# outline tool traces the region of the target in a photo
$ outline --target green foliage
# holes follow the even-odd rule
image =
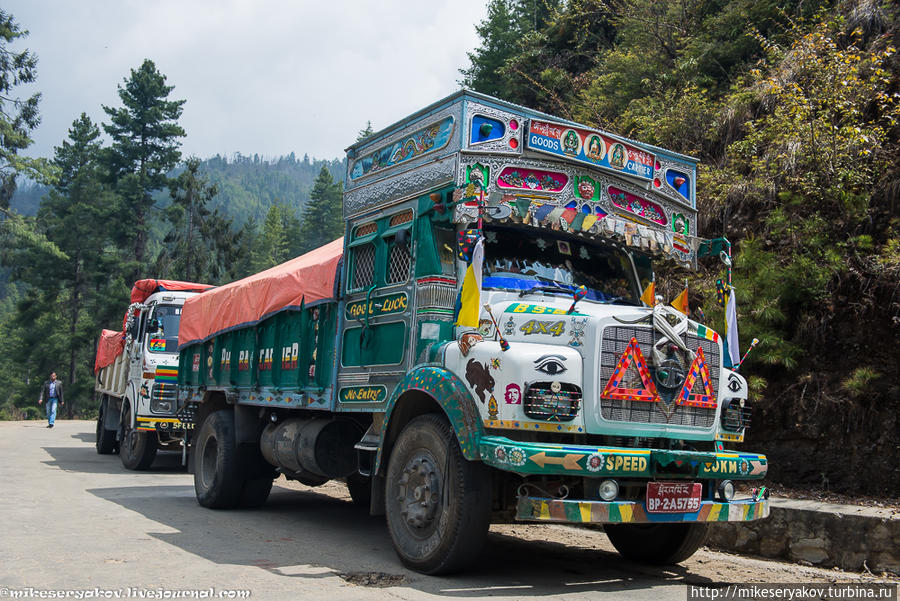
[[[185,170],[176,178],[169,181],[171,204],[165,209],[165,216],[171,228],[164,238],[161,251],[157,259],[156,273],[169,278],[202,283],[224,283],[234,278],[231,269],[237,259],[237,250],[240,246],[240,232],[235,233],[232,228],[232,220],[227,218],[217,209],[210,209],[208,205],[217,194],[217,186],[208,184],[208,178],[199,173],[200,159],[190,157],[185,164]]]
[[[300,254],[301,236],[301,222],[289,208],[283,205],[277,204],[271,207],[259,231],[255,236],[252,249],[252,256],[251,269],[256,272],[268,269]]]
[[[155,201],[152,193],[167,186],[167,172],[174,168],[180,159],[179,140],[186,132],[176,123],[183,110],[184,100],[167,100],[174,87],[166,85],[166,77],[158,71],[153,61],[146,59],[138,69],[132,69],[130,75],[117,90],[123,106],[119,108],[102,107],[110,119],[110,124],[103,124],[104,131],[112,138],[112,145],[106,153],[107,166],[123,200],[119,217],[125,239],[133,242],[135,273],[146,265],[147,242],[150,225],[149,212]]]
[[[874,383],[882,376],[877,370],[870,367],[859,367],[852,372],[850,376],[843,381],[841,385],[844,390],[852,398],[858,398],[870,393]]]
[[[303,215],[303,224],[301,230],[302,247],[304,252],[318,247],[328,243],[343,235],[344,225],[342,214],[342,197],[343,187],[341,182],[335,183],[330,172],[323,167],[316,180],[310,196],[310,202],[306,205]]]

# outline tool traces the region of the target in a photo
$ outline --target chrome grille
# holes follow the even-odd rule
[[[708,428],[713,425],[716,415],[716,409],[683,406],[679,406],[667,417],[658,403],[600,398],[601,414],[604,419],[615,421],[686,426]],[[599,387],[602,391],[611,378],[616,367],[632,338],[636,339],[645,358],[649,361],[651,345],[658,339],[658,335],[649,327],[621,326],[610,326],[604,329],[600,357],[600,376]],[[689,333],[685,339],[687,347],[693,350],[701,346],[705,356],[713,390],[718,394],[719,388],[719,372],[721,364],[719,348],[716,343]],[[622,383],[623,388],[641,388],[642,384],[634,371],[629,369],[629,374]]]
[[[735,432],[740,432],[749,427],[752,413],[749,401],[738,399],[726,399],[721,402],[721,425],[724,430]]]
[[[441,315],[448,314],[452,316],[456,297],[456,281],[448,278],[425,278],[417,281],[416,300],[417,314],[437,314]]]
[[[529,385],[525,393],[523,401],[523,410],[528,417],[534,419],[557,422],[571,421],[576,417],[581,403],[582,393],[580,388],[574,384],[562,383],[558,392],[554,392],[551,388],[551,382],[536,382]]]

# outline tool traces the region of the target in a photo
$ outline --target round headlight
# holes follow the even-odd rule
[[[601,499],[608,502],[615,500],[618,495],[619,489],[618,483],[614,480],[603,480],[598,487],[598,493]]]
[[[717,490],[717,495],[720,500],[726,502],[730,502],[734,497],[735,492],[735,488],[733,482],[729,480],[724,480],[719,483]]]

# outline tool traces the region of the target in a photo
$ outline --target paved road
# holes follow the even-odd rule
[[[455,598],[462,599],[547,599],[684,600],[687,585],[714,585],[725,582],[825,582],[836,579],[861,581],[856,575],[744,558],[702,550],[680,568],[650,569],[620,559],[602,533],[557,526],[496,526],[476,568],[461,576],[443,578],[427,577],[404,569],[394,554],[383,518],[372,518],[351,505],[343,485],[335,483],[314,490],[278,481],[266,506],[256,511],[214,511],[201,508],[194,499],[192,477],[180,469],[180,455],[161,455],[150,472],[128,472],[116,457],[95,454],[92,422],[60,421],[53,430],[35,422],[0,422],[0,596],[24,588],[66,590],[121,590],[123,596],[143,590],[182,589],[250,590],[252,599],[358,600]]]

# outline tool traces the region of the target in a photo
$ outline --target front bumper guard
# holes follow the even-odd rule
[[[735,451],[691,451],[587,446],[515,441],[503,436],[488,435],[480,437],[479,448],[481,460],[494,468],[526,475],[568,475],[590,477],[608,477],[686,479],[713,479],[752,480],[764,478],[767,472],[767,457],[761,454]]]
[[[728,502],[702,501],[699,511],[690,513],[648,513],[643,502],[622,501],[615,502],[566,500],[523,496],[517,500],[516,519],[520,521],[586,524],[606,524],[633,523],[638,524],[671,523],[743,522],[767,518],[770,510],[768,500],[741,499]]]

